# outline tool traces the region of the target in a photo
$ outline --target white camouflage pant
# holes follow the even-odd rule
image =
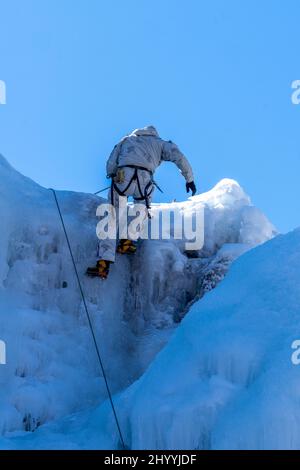
[[[145,210],[144,223],[148,216],[148,211],[145,200],[138,200],[146,193],[148,196],[148,202],[151,203],[151,196],[154,189],[151,175],[148,171],[129,167],[124,167],[119,169],[117,175],[114,179],[114,187],[109,190],[108,199],[109,203],[113,205],[115,209],[115,214],[114,219],[116,226],[116,231],[118,235],[119,224],[118,210],[120,206],[121,199],[127,203],[128,197],[133,197],[134,202],[143,205]],[[116,248],[118,237],[116,238],[107,238],[103,240],[99,240],[98,249],[98,259],[114,262],[116,254]],[[125,196],[121,196],[116,189],[115,185],[122,194],[123,192]],[[142,230],[142,226],[140,226],[140,231]]]

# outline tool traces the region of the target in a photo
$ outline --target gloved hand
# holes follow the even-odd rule
[[[191,189],[192,192],[192,196],[194,196],[195,195],[197,191],[194,181],[187,183],[186,184],[186,190],[188,194]]]

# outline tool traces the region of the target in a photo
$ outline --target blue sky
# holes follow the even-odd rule
[[[110,1],[94,0],[0,0],[0,78],[7,84],[7,104],[0,107],[0,152],[18,169],[44,186],[93,192],[106,185],[105,174],[105,161],[117,139],[134,128],[150,124],[156,125],[162,136],[178,143],[193,165],[199,192],[207,191],[224,176],[238,180],[258,206],[265,212],[279,229],[284,232],[300,225],[299,199],[300,150],[299,141],[300,107],[291,103],[291,82],[300,78],[299,47],[300,2],[296,0],[223,0],[202,1],[198,0],[114,0]],[[158,171],[157,180],[165,192],[163,196],[156,194],[156,201],[186,198],[184,182],[172,164],[166,164]]]

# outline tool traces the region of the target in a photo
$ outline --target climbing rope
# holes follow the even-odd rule
[[[75,260],[66,228],[65,224],[55,190],[51,188],[50,189],[53,193],[56,205],[61,222],[64,233],[67,243],[73,266],[74,270],[77,280],[84,307],[91,332],[96,352],[100,367],[104,380],[107,393],[112,410],[113,414],[116,424],[122,447],[125,449],[127,448],[124,440],[116,410],[112,396],[104,366],[94,330],[89,311],[82,286],[79,276]]]
[[[94,195],[97,195],[102,193],[107,190],[111,188],[111,185],[107,187],[98,191],[99,192],[94,193]]]

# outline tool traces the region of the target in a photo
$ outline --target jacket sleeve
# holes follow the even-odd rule
[[[120,143],[116,145],[111,153],[109,158],[107,162],[106,168],[107,176],[111,176],[116,174],[117,169],[118,165],[118,159],[121,147],[121,143]]]
[[[163,147],[162,156],[162,160],[166,161],[170,161],[176,164],[179,169],[186,180],[187,183],[194,181],[193,171],[190,164],[187,159],[182,153],[179,149],[177,145],[170,141],[168,142],[164,142]]]

